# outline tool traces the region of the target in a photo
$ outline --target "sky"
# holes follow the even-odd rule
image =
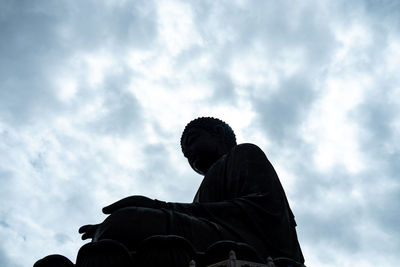
[[[86,242],[80,239],[78,228],[85,224],[98,223],[106,218],[101,208],[129,195],[141,195],[172,202],[191,202],[202,178],[191,169],[180,150],[180,136],[187,122],[201,116],[212,116],[224,120],[234,129],[239,143],[256,143],[265,153],[277,171],[297,221],[297,231],[307,266],[397,266],[400,259],[400,163],[400,2],[386,0],[322,1],[172,0],[112,0],[56,1],[0,0],[0,267],[32,266],[35,261],[49,254],[63,254],[75,262],[77,250]]]

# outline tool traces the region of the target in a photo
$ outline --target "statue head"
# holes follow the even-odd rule
[[[181,147],[185,157],[187,158],[191,167],[200,174],[204,175],[212,165],[214,163],[222,156],[231,150],[236,144],[236,140],[235,135],[230,126],[221,120],[210,117],[200,117],[188,123],[183,131],[181,139]]]

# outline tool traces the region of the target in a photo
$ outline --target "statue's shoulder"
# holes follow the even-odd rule
[[[232,153],[239,154],[246,154],[244,155],[259,157],[257,156],[266,157],[264,152],[263,152],[261,148],[254,144],[250,143],[241,143],[243,144],[239,144],[234,147]]]

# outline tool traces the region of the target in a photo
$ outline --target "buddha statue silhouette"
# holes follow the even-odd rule
[[[210,117],[200,117],[188,123],[183,132],[181,139],[181,149],[193,170],[204,176],[203,180],[196,194],[192,203],[174,203],[150,199],[144,196],[130,196],[103,208],[103,212],[109,215],[102,223],[82,226],[79,230],[83,239],[91,238],[93,242],[109,239],[120,242],[131,251],[137,250],[140,243],[147,238],[156,235],[174,235],[183,237],[191,242],[196,251],[205,251],[209,246],[218,241],[227,240],[246,243],[255,249],[259,257],[265,260],[269,257],[288,257],[298,262],[305,263],[297,237],[295,220],[284,191],[276,172],[264,153],[258,146],[248,143],[237,145],[235,135],[230,126],[221,120]]]

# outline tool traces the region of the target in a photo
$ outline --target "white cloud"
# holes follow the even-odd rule
[[[1,36],[5,42],[0,42],[0,171],[0,236],[3,242],[0,248],[0,266],[27,266],[47,254],[61,253],[73,260],[82,243],[76,229],[83,224],[100,222],[105,217],[100,211],[102,206],[131,194],[141,194],[170,201],[190,201],[202,179],[192,172],[180,152],[179,137],[186,123],[198,116],[215,116],[227,121],[234,129],[240,142],[254,142],[263,148],[279,173],[299,225],[298,232],[308,266],[389,266],[395,264],[400,242],[398,235],[399,186],[397,181],[400,132],[399,107],[399,40],[397,3],[389,1],[321,2],[306,1],[301,3],[253,1],[220,2],[139,1],[61,2],[56,3],[2,1],[0,5]],[[383,252],[381,243],[389,249]]]
[[[195,25],[193,25],[191,8],[189,4],[178,1],[160,1],[158,5],[159,35],[160,41],[164,47],[165,46],[170,56],[174,56],[181,52],[184,49],[192,45],[201,44],[202,41],[200,36],[196,33]]]
[[[358,131],[357,125],[349,117],[349,112],[361,102],[363,97],[363,88],[368,82],[361,79],[355,75],[349,79],[329,79],[323,86],[323,97],[316,102],[309,116],[309,121],[303,126],[305,127],[304,138],[315,145],[317,150],[314,159],[316,167],[324,169],[330,168],[338,164],[343,164],[350,172],[357,172],[362,170],[364,166],[357,139]],[[319,119],[323,116],[324,120]]]

